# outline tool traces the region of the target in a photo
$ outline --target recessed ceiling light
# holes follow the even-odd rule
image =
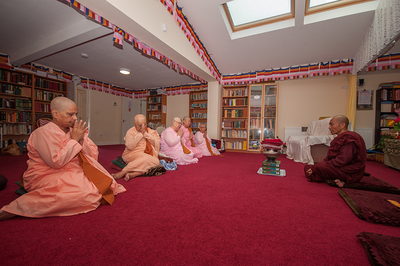
[[[126,68],[120,68],[120,73],[125,75],[129,75],[130,74],[130,70]]]

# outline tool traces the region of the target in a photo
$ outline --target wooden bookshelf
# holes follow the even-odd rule
[[[2,135],[2,139],[0,147],[5,147],[7,142],[11,141],[20,142],[26,142],[30,134],[35,128],[36,120],[42,117],[51,117],[50,108],[50,101],[55,97],[66,96],[67,92],[67,86],[66,82],[45,77],[38,76],[32,73],[3,68],[0,68],[0,123]],[[46,93],[46,98],[39,98],[43,96],[35,96],[41,91]]]
[[[147,96],[146,102],[147,102],[146,112],[147,114],[147,123],[160,123],[164,125],[166,125],[166,113],[167,95],[161,94],[156,94],[158,95],[153,95]]]
[[[258,84],[250,85],[249,90],[249,112],[248,151],[258,152],[262,151],[261,142],[266,138],[272,139],[277,137],[277,124],[278,84],[270,83]]]
[[[221,136],[224,141],[224,148],[228,151],[253,152],[262,152],[261,141],[267,138],[275,138],[277,130],[277,114],[278,92],[278,85],[273,83],[267,83],[265,84],[256,84],[248,86],[227,86],[222,88],[221,131]]]
[[[375,126],[375,144],[377,144],[380,140],[383,135],[388,135],[395,132],[393,125],[389,126],[390,122],[398,117],[398,114],[394,111],[400,109],[400,82],[394,82],[392,83],[384,83],[380,84],[380,88],[376,92],[376,103]]]
[[[249,89],[248,86],[227,86],[222,88],[221,122],[221,137],[223,140],[225,150],[230,151],[247,151],[248,135],[248,93]]]
[[[191,119],[191,127],[194,132],[198,131],[201,123],[205,123],[205,124],[207,128],[207,115],[208,94],[207,90],[202,90],[200,91],[191,91],[189,94],[189,116]]]

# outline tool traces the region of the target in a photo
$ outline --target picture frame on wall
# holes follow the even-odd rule
[[[365,90],[358,90],[357,93],[357,110],[373,110],[373,90],[367,90],[363,89]]]

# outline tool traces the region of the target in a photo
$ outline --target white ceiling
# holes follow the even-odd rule
[[[187,76],[179,74],[152,58],[147,57],[136,51],[127,43],[122,50],[113,46],[111,30],[87,19],[74,9],[56,0],[14,0],[0,2],[1,17],[0,40],[0,53],[8,54],[12,63],[18,65],[32,61],[64,71],[134,90],[179,85],[197,82]],[[183,7],[183,12],[187,17],[222,74],[240,73],[271,68],[350,58],[354,57],[366,31],[372,21],[374,12],[370,11],[315,23],[303,25],[305,0],[296,0],[296,13],[295,26],[242,38],[231,39],[220,12],[220,6],[223,0],[178,0],[178,4]],[[122,67],[130,69],[132,74],[128,76],[120,75],[117,70]],[[192,71],[206,80],[210,80],[203,72]],[[397,44],[390,52],[399,53],[400,49]],[[145,42],[152,47],[159,45],[151,42],[151,38]],[[85,59],[81,57],[81,53],[89,54],[89,58]],[[181,62],[183,67],[190,68]],[[128,32],[134,36],[136,32]],[[106,19],[108,14],[102,14]]]

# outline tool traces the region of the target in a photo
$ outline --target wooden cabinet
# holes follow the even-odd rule
[[[255,85],[250,85],[250,94],[249,107],[250,111],[249,118],[249,140],[248,151],[261,151],[261,141],[268,138],[276,138],[277,126],[277,116],[278,84],[259,84]]]
[[[67,87],[66,82],[38,76],[33,74],[10,69],[0,68],[0,107],[1,147],[5,147],[10,141],[19,142],[26,142],[30,134],[35,128],[36,121],[43,116],[51,118],[50,107],[50,102],[53,97],[66,96]],[[42,96],[37,96],[39,94]]]
[[[398,117],[398,115],[394,110],[400,110],[400,83],[395,82],[393,83],[386,83],[380,84],[380,89],[376,90],[376,103],[375,126],[375,144],[378,143],[382,135],[387,135],[395,132],[392,125],[389,123]]]
[[[153,95],[147,96],[146,103],[147,101],[147,106],[146,110],[147,116],[147,123],[155,123],[153,124],[160,123],[166,126],[166,113],[167,95],[161,94],[157,94],[159,95]]]
[[[236,151],[247,151],[248,135],[248,86],[230,86],[228,87],[223,87],[222,91],[221,130],[221,136],[223,140],[225,150]]]
[[[256,84],[248,86],[235,86],[223,87],[222,94],[222,100],[221,135],[224,141],[224,149],[230,151],[236,151],[261,152],[261,141],[267,138],[275,138],[277,130],[278,84]]]
[[[207,99],[208,95],[207,90],[203,90],[201,91],[191,91],[189,94],[189,116],[191,119],[191,127],[193,131],[198,131],[199,129],[200,124],[204,123],[207,128]]]

